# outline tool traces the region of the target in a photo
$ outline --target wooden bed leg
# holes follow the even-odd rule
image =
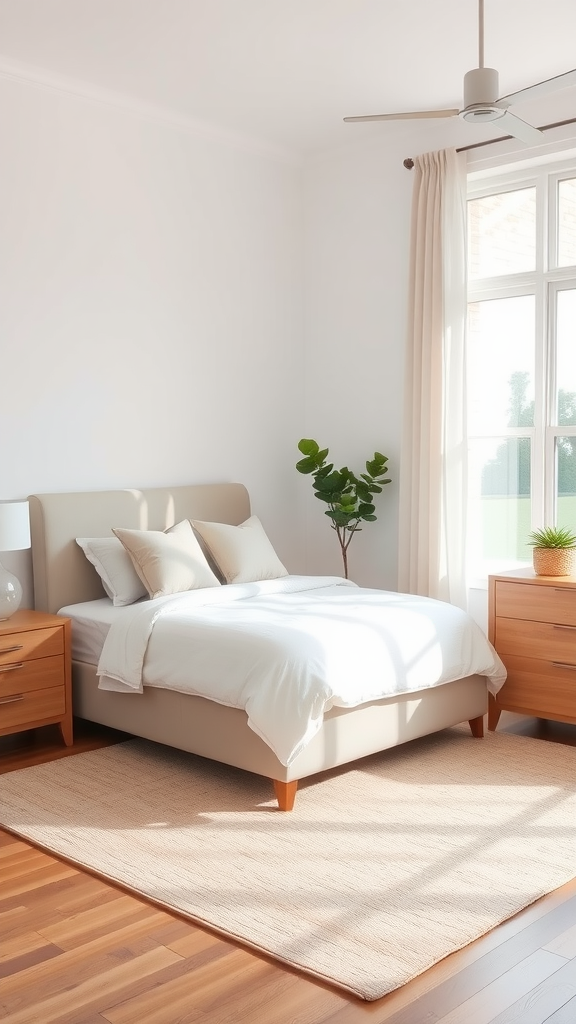
[[[293,809],[298,783],[297,781],[285,782],[273,779],[275,793],[280,811],[290,811]]]
[[[472,736],[476,738],[482,738],[484,735],[484,716],[482,715],[469,721],[470,728],[472,733]]]
[[[501,714],[501,710],[497,705],[495,698],[491,694],[489,702],[488,727],[490,731],[495,731],[497,727]]]

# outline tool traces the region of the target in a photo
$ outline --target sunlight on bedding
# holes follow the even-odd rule
[[[98,668],[101,688],[141,692],[145,684],[198,695],[247,712],[249,726],[269,746],[284,765],[289,765],[320,730],[325,712],[332,707],[354,707],[371,701],[429,688],[474,674],[487,675],[488,685],[495,693],[505,679],[504,667],[477,624],[460,608],[432,599],[360,588],[338,577],[292,577],[202,590],[145,602],[113,622],[104,644]]]

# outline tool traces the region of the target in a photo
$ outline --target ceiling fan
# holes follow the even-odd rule
[[[521,119],[508,109],[512,104],[544,95],[576,84],[576,69],[543,81],[499,98],[499,78],[496,70],[484,66],[484,0],[479,0],[479,66],[465,74],[464,79],[462,108],[416,111],[345,117],[344,122],[381,121],[426,118],[445,118],[457,116],[470,123],[497,122],[497,128],[527,144],[539,142],[543,136],[542,131]]]

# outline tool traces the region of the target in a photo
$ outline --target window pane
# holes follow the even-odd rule
[[[558,184],[558,266],[568,266],[576,264],[576,178],[561,180]]]
[[[536,191],[534,186],[475,199],[468,202],[468,271],[471,279],[475,279],[531,271],[535,269],[536,238]]]
[[[507,427],[528,427],[534,424],[535,303],[533,295],[470,303],[469,308],[468,333],[468,414],[469,434],[473,436],[501,433]]]
[[[477,576],[531,562],[532,552],[527,543],[531,521],[530,499],[531,487],[530,465],[531,447],[530,438],[502,438],[472,440],[469,449],[469,507],[470,543],[468,548],[473,563],[469,568],[470,574]]]
[[[557,525],[567,527],[576,532],[576,437],[561,437],[556,438],[556,471]]]
[[[576,289],[568,289],[557,292],[557,318],[556,322],[557,340],[557,424],[562,425],[576,425]]]

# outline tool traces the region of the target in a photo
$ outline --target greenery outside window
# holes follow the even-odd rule
[[[576,163],[534,168],[499,178],[470,175],[468,210],[468,263],[469,297],[467,357],[469,458],[468,569],[470,582],[485,579],[488,574],[532,562],[529,532],[552,524],[576,530]]]

